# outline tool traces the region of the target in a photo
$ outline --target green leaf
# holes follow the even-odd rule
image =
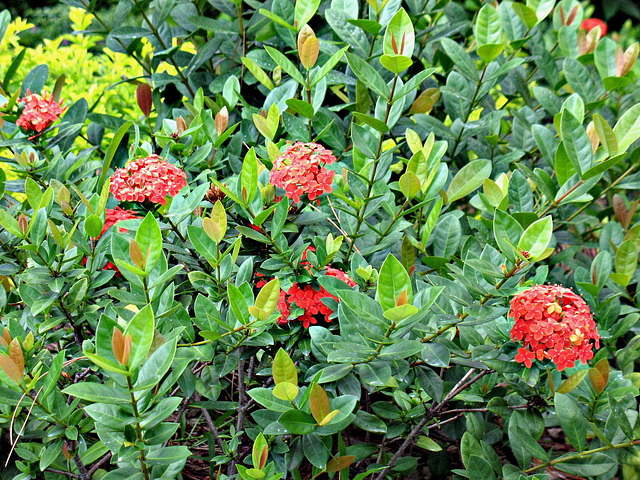
[[[295,7],[294,16],[295,22],[294,27],[299,30],[306,24],[307,24],[317,11],[320,4],[320,0],[295,0]]]
[[[272,373],[275,384],[277,385],[282,382],[287,382],[297,386],[298,382],[297,370],[293,361],[284,349],[280,348],[275,356],[272,368]]]
[[[447,202],[451,203],[468,195],[481,186],[486,178],[491,174],[492,165],[490,160],[474,160],[460,169],[451,182],[446,193]]]
[[[295,385],[291,383],[287,382],[280,382],[274,387],[273,391],[273,395],[278,399],[287,401],[291,402],[296,398],[299,392],[299,388]]]
[[[241,175],[241,187],[242,191],[241,195],[246,206],[252,203],[253,198],[257,191],[258,181],[258,167],[257,160],[254,149],[252,147],[247,153],[244,158]]]
[[[582,381],[587,374],[588,370],[582,370],[573,374],[568,378],[556,389],[556,393],[567,394],[578,386]]]
[[[421,186],[419,178],[412,172],[408,171],[401,176],[399,182],[399,186],[404,196],[408,199],[412,198],[419,194],[421,190]]]
[[[520,3],[515,3],[515,2],[511,4],[513,9],[518,16],[523,22],[528,29],[530,30],[538,24],[539,20],[536,14],[536,11],[529,7]]]
[[[256,63],[248,57],[242,57],[242,62],[260,83],[270,90],[274,90],[274,85],[267,73]]]
[[[124,136],[133,125],[132,121],[128,121],[121,125],[114,135],[105,154],[97,187],[97,191],[101,192],[111,165],[111,163]]]
[[[416,444],[418,447],[428,451],[435,452],[442,451],[442,447],[436,442],[427,436],[422,435],[418,437]]]
[[[593,155],[590,141],[585,129],[573,115],[567,110],[562,112],[561,121],[561,130],[563,142],[568,156],[576,170],[581,175],[591,167],[593,160]]]
[[[299,410],[291,409],[282,414],[277,421],[284,426],[287,430],[293,434],[300,435],[305,435],[313,432],[317,429],[315,420],[308,414]]]
[[[626,152],[630,145],[640,138],[640,104],[637,104],[627,110],[618,121],[613,129],[617,137],[618,143],[618,153]]]
[[[618,143],[616,134],[607,121],[598,113],[594,113],[593,118],[595,128],[601,143],[605,150],[608,156],[613,157],[618,153]]]
[[[633,239],[628,239],[619,246],[615,256],[615,268],[617,273],[631,277],[635,272],[638,262],[638,250]]]
[[[519,243],[524,232],[524,230],[518,221],[517,221],[509,214],[500,210],[496,209],[493,222],[494,236],[500,250],[509,260],[514,261],[516,257],[514,249]]]
[[[131,398],[127,391],[101,384],[88,382],[73,384],[65,388],[62,393],[87,401],[98,403],[120,404],[124,402],[130,402]]]
[[[468,77],[475,81],[479,81],[479,74],[470,56],[462,46],[457,42],[446,37],[439,40],[445,52],[451,59],[457,68]]]
[[[302,444],[305,457],[306,457],[313,466],[320,469],[324,468],[328,461],[330,452],[317,434],[313,433],[304,436],[302,439]]]
[[[413,55],[415,40],[415,35],[413,25],[409,16],[402,6],[390,20],[386,29],[383,44],[383,53],[386,55],[396,55],[408,57],[410,59]]]
[[[568,395],[560,393],[556,393],[555,398],[555,407],[558,420],[565,434],[568,441],[580,452],[584,450],[586,445],[587,425],[587,421],[585,415],[581,410],[578,404]]]
[[[378,300],[384,312],[397,306],[397,301],[404,292],[407,297],[407,303],[410,304],[413,297],[411,283],[409,276],[406,270],[399,260],[394,256],[390,254],[387,257],[380,270],[377,288],[377,294]]]
[[[358,56],[350,53],[346,53],[348,62],[355,75],[369,88],[385,99],[389,99],[390,91],[388,85],[376,70],[364,60]]]
[[[497,10],[493,6],[486,4],[477,12],[476,22],[474,26],[474,33],[476,40],[476,42],[479,46],[489,44],[499,44],[502,40],[502,27],[500,17]]]
[[[533,261],[544,253],[550,243],[553,233],[553,222],[551,216],[547,216],[534,222],[524,232],[517,247],[519,251],[529,252],[530,258]]]
[[[386,69],[395,74],[399,74],[409,68],[414,62],[408,57],[401,55],[385,54],[380,57],[380,62]]]
[[[494,471],[490,464],[483,458],[479,456],[475,455],[471,455],[469,458],[468,474],[470,480],[495,480],[496,476]]]
[[[145,270],[148,273],[152,271],[162,256],[162,234],[157,221],[150,211],[142,221],[137,230],[135,239],[142,253],[143,257],[146,257]]]
[[[274,48],[269,46],[265,46],[264,48],[274,61],[287,73],[295,80],[301,85],[305,85],[306,83],[304,76],[302,74],[288,58],[278,50]]]
[[[132,338],[132,347],[129,365],[131,370],[135,370],[145,359],[153,342],[154,334],[154,317],[151,305],[147,305],[139,311],[128,324],[124,332],[125,338],[129,333]]]
[[[280,296],[280,287],[279,280],[275,278],[262,287],[255,301],[255,305],[249,308],[249,312],[256,318],[265,322],[276,309]]]
[[[340,60],[344,57],[345,52],[350,48],[348,47],[344,47],[330,57],[330,58],[322,67],[313,70],[311,76],[311,87],[315,86],[318,82],[332,71]]]

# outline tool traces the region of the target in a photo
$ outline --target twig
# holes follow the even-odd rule
[[[420,423],[413,428],[409,435],[389,461],[386,466],[375,478],[375,480],[384,480],[387,473],[404,453],[407,448],[412,445],[415,439],[430,420],[438,414],[446,405],[453,398],[459,393],[486,375],[493,372],[493,370],[485,370],[474,377],[470,380],[467,379],[477,370],[472,367],[462,378],[442,401],[436,405],[432,406],[425,414]]]

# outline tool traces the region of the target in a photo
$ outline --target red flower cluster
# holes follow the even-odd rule
[[[593,357],[593,346],[598,350],[600,336],[588,306],[582,298],[571,290],[557,285],[537,285],[517,295],[512,299],[509,316],[514,318],[515,324],[511,332],[512,340],[524,341],[524,348],[519,348],[515,360],[530,368],[533,360],[551,359],[557,366],[559,371],[573,367],[578,358],[583,364]]]
[[[134,160],[124,168],[118,168],[111,178],[110,191],[119,201],[133,201],[142,202],[146,200],[158,204],[165,205],[167,195],[174,197],[183,187],[187,185],[185,172],[157,155],[150,156]]]
[[[106,209],[105,216],[105,222],[102,230],[100,234],[96,239],[97,240],[102,237],[107,230],[115,224],[122,221],[131,219],[140,218],[134,211],[129,210],[125,210],[117,206],[115,209]],[[116,270],[116,276],[120,276],[119,269],[111,262],[107,262],[107,263],[103,270]],[[119,232],[124,233],[128,232],[126,228],[119,227]],[[82,265],[86,265],[87,257],[82,258]]]
[[[275,160],[270,177],[271,184],[284,189],[286,196],[296,203],[300,203],[300,197],[306,193],[310,201],[324,193],[330,193],[332,189],[332,183],[335,172],[324,168],[323,164],[331,164],[337,160],[331,151],[316,143],[307,143],[297,142],[287,148],[284,153]]]
[[[122,221],[132,219],[141,218],[134,211],[128,210],[123,209],[119,207],[114,208],[116,209],[106,209],[105,216],[105,222],[101,233],[98,239],[111,227],[115,224]],[[119,227],[119,233],[126,233],[128,229]]]
[[[589,18],[583,20],[581,24],[580,28],[588,31],[588,32],[597,27],[600,27],[600,34],[602,38],[607,33],[608,29],[607,24],[603,21],[599,19],[595,18]]]
[[[62,102],[59,103],[53,100],[53,93],[47,98],[46,93],[42,96],[38,94],[27,91],[28,95],[20,100],[25,103],[22,113],[16,122],[16,125],[25,129],[39,133],[43,131],[60,117],[66,108],[62,108]]]
[[[304,328],[308,328],[312,324],[316,324],[317,320],[316,315],[323,315],[326,322],[330,322],[330,315],[334,312],[322,302],[322,299],[328,297],[338,301],[338,298],[330,294],[321,285],[317,291],[310,285],[301,285],[296,282],[287,291],[281,290],[277,308],[281,315],[278,319],[279,325],[284,325],[288,323],[292,307],[298,307],[304,310],[304,313],[295,319],[303,323]],[[357,285],[344,271],[330,267],[326,267],[325,274],[339,279],[350,287]],[[310,264],[306,260],[306,251],[304,252],[302,265],[310,271]],[[266,284],[267,280],[261,280],[256,284],[259,289]],[[314,247],[310,247],[307,250],[315,251]]]

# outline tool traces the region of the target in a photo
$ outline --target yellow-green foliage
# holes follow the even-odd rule
[[[43,44],[28,49],[20,67],[13,78],[13,90],[31,69],[40,64],[47,64],[49,68],[49,77],[46,87],[51,92],[58,77],[64,74],[66,79],[61,97],[65,100],[66,105],[85,97],[90,107],[104,94],[94,111],[133,119],[139,115],[135,101],[135,84],[126,82],[111,88],[110,87],[126,78],[134,78],[142,75],[142,68],[130,57],[117,53],[105,48],[102,53],[92,53],[98,38],[83,34],[67,34],[52,40],[45,40]],[[18,33],[35,26],[20,18],[16,18],[10,23],[5,36],[0,45],[0,76],[4,75],[12,61],[22,49],[18,42]],[[81,9],[70,8],[70,17],[75,31],[84,31],[90,24],[94,16]]]

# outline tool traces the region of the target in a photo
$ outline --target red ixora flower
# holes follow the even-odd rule
[[[327,323],[331,321],[329,316],[334,312],[322,302],[322,299],[328,297],[338,301],[338,298],[332,295],[325,289],[321,285],[317,291],[313,286],[300,284],[296,282],[287,291],[281,290],[277,308],[281,315],[278,319],[278,324],[283,325],[288,323],[290,319],[291,309],[297,307],[303,310],[303,314],[294,319],[303,323],[304,329],[317,322],[317,316],[322,316]],[[350,287],[357,285],[346,273],[338,269],[327,266],[324,274],[335,277],[342,281]],[[308,250],[314,251],[314,247],[310,247],[303,253],[303,262],[300,264],[310,271],[310,264],[306,259],[306,254]],[[259,289],[266,284],[267,280],[261,280],[256,284]]]
[[[578,359],[584,364],[593,357],[593,348],[598,349],[600,337],[589,308],[584,300],[570,289],[555,285],[537,285],[513,297],[509,314],[515,321],[511,334],[512,340],[522,341],[524,345],[518,351],[515,360],[529,368],[534,360],[551,359],[557,366],[559,371],[573,367]]]
[[[111,227],[115,224],[125,220],[140,218],[134,211],[124,209],[117,207],[114,209],[106,209],[105,216],[105,221],[101,233],[96,239],[97,240],[101,238],[107,231]],[[108,262],[104,268],[106,270],[116,270],[116,276],[120,276],[119,270],[112,262]],[[126,233],[127,229],[120,226],[118,229],[120,233]],[[82,265],[86,265],[87,257],[82,258]]]
[[[111,178],[110,191],[119,201],[134,201],[141,202],[148,200],[153,203],[165,205],[167,195],[174,197],[186,184],[186,173],[178,167],[173,165],[156,154],[137,159],[131,162],[124,168],[118,168]]]
[[[297,142],[290,146],[275,160],[270,177],[271,184],[285,190],[285,195],[295,203],[299,203],[302,195],[307,194],[310,201],[325,193],[330,193],[335,172],[324,168],[324,164],[330,164],[336,161],[333,152],[316,143],[307,143]]]
[[[30,131],[39,133],[43,131],[60,117],[67,107],[62,108],[62,102],[57,102],[53,100],[53,94],[50,94],[48,98],[46,92],[42,96],[36,93],[32,93],[27,89],[27,95],[19,101],[24,102],[24,107],[20,116],[16,122],[16,125]]]
[[[600,34],[602,38],[607,33],[608,29],[607,24],[603,21],[599,19],[595,18],[589,18],[583,20],[580,27],[582,29],[589,31],[597,27],[600,27]]]

